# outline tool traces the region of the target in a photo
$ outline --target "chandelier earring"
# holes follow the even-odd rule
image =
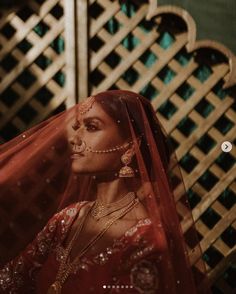
[[[119,173],[119,177],[134,177],[135,175],[135,173],[132,167],[128,166],[131,162],[134,155],[135,154],[134,149],[135,148],[131,147],[121,156],[121,162],[125,165],[120,169]]]

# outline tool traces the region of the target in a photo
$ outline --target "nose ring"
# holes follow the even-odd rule
[[[81,153],[85,151],[86,147],[86,145],[85,141],[80,140],[80,144],[79,145],[75,144],[73,146],[73,151],[77,153]]]

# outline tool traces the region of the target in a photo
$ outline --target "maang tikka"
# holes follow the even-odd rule
[[[80,105],[79,103],[79,113],[82,115],[89,111],[92,107],[95,101],[95,97],[93,96],[91,96],[87,98],[82,102],[81,103]]]

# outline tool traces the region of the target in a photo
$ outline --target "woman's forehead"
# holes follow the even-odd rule
[[[90,119],[100,119],[101,121],[110,123],[112,120],[112,118],[105,112],[100,104],[95,101],[90,109],[89,109],[85,112],[81,114],[82,113],[78,113],[78,120],[81,121],[87,120]]]

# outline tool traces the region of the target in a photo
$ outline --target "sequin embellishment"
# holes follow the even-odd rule
[[[131,272],[130,276],[132,285],[137,289],[139,293],[152,294],[156,293],[157,288],[158,290],[159,284],[159,277],[157,269],[153,262],[146,260],[141,260],[141,261],[134,265],[131,271]]]

